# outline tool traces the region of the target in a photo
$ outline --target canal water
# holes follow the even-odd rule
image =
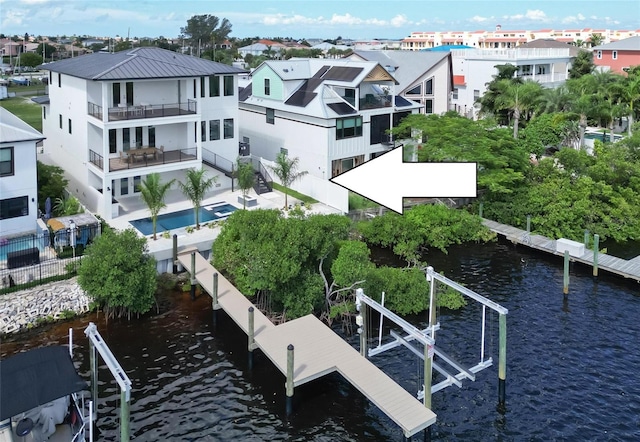
[[[504,410],[497,406],[498,316],[489,314],[485,350],[496,364],[476,374],[476,382],[464,381],[462,388],[451,386],[434,394],[432,403],[438,419],[432,430],[432,440],[515,441],[640,441],[640,285],[605,275],[592,279],[591,269],[576,264],[571,269],[570,294],[565,298],[562,293],[562,258],[538,254],[504,241],[487,245],[454,247],[448,254],[432,253],[427,257],[436,270],[510,309],[507,318],[507,401]],[[285,417],[284,377],[261,352],[257,351],[252,372],[247,369],[247,336],[222,312],[214,328],[210,300],[203,296],[191,302],[187,293],[177,293],[162,313],[137,320],[108,322],[93,315],[3,340],[0,352],[3,357],[25,349],[66,342],[68,327],[74,328],[76,361],[82,375],[89,379],[88,343],[82,332],[89,320],[94,322],[132,380],[131,429],[133,440],[144,441],[388,441],[402,441],[400,429],[338,374],[327,376],[296,389],[293,415]],[[464,363],[474,365],[480,358],[481,307],[471,302],[467,307],[454,313],[441,312],[437,345]],[[104,365],[100,367],[99,440],[118,441],[119,389]],[[406,349],[398,348],[371,359],[413,394],[421,382],[421,362]],[[406,318],[419,326],[425,326],[425,314]],[[358,335],[344,338],[358,348]]]

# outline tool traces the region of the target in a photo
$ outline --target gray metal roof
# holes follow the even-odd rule
[[[450,52],[408,51],[385,51],[356,51],[355,55],[360,58],[365,60],[378,62],[382,66],[386,68],[399,83],[399,90],[403,90],[420,78],[427,72],[444,59],[450,56]]]
[[[43,65],[43,69],[85,79],[98,81],[152,79],[194,77],[213,75],[246,73],[247,71],[224,64],[203,59],[159,48],[144,47],[112,53],[99,52]]]
[[[636,36],[613,42],[593,47],[592,50],[629,50],[640,51],[640,36]]]
[[[38,131],[16,116],[4,108],[0,107],[0,143],[10,143],[26,141],[38,141],[46,138]]]

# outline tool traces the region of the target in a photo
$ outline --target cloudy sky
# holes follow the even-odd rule
[[[492,30],[499,23],[503,30],[569,29],[582,28],[640,30],[640,0],[552,0],[548,1],[502,0],[434,0],[317,0],[313,1],[297,0],[224,0],[0,0],[0,32],[9,35],[77,35],[149,37],[176,37],[192,15],[209,14],[228,19],[233,26],[231,36],[240,38],[257,36],[266,37],[321,38],[404,38],[414,31],[477,30]]]

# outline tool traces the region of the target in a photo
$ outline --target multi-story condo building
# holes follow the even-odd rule
[[[327,180],[390,150],[394,145],[387,132],[406,116],[418,112],[424,105],[404,98],[396,94],[398,82],[391,73],[377,62],[346,59],[293,59],[285,61],[266,61],[253,72],[251,84],[240,92],[240,134],[249,146],[252,154],[272,161],[282,151],[292,158],[299,157],[299,169],[309,173],[294,187],[318,200],[342,211],[348,211],[348,196],[346,190]]]
[[[42,134],[20,119],[5,109],[0,107],[0,235],[5,241],[7,236],[11,236],[26,232],[35,232],[38,215],[38,209],[36,144],[44,138]]]
[[[401,49],[406,50],[416,51],[449,45],[465,45],[472,48],[485,49],[504,49],[513,48],[525,43],[539,39],[553,39],[558,41],[586,46],[590,45],[591,35],[598,35],[602,37],[604,43],[612,42],[635,36],[640,36],[640,29],[634,30],[624,30],[590,29],[592,28],[557,30],[550,29],[530,30],[503,30],[501,25],[497,25],[494,30],[458,31],[413,32],[402,41]]]
[[[118,199],[139,197],[141,180],[150,173],[159,172],[164,180],[183,178],[185,169],[202,167],[203,155],[215,164],[224,157],[230,164],[238,156],[238,97],[237,75],[246,71],[226,65],[157,48],[137,48],[116,53],[96,53],[44,65],[49,74],[49,97],[43,101],[43,132],[47,138],[44,147],[46,153],[70,175],[70,192],[77,197],[91,210],[108,220],[118,215]]]

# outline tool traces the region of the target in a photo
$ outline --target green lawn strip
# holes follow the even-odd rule
[[[364,197],[356,193],[349,191],[349,210],[358,210],[374,208],[379,208],[380,206],[379,204]]]
[[[18,85],[13,83],[9,83],[8,90],[9,93],[15,92],[18,93],[23,93],[28,92],[34,96],[39,95],[46,95],[46,85],[40,82],[33,80],[30,85]]]
[[[17,116],[38,131],[42,132],[42,111],[41,106],[31,101],[29,97],[15,97],[1,100],[0,101],[0,106]]]
[[[292,197],[304,202],[306,204],[311,204],[318,203],[318,201],[308,196],[295,191],[291,189],[287,189],[287,194]],[[284,193],[285,191],[285,187],[281,185],[274,182],[273,187],[274,189]]]

